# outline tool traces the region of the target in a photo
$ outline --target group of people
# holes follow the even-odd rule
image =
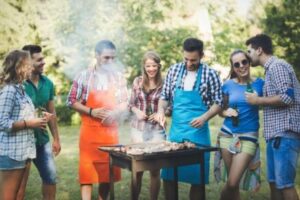
[[[43,199],[51,200],[55,199],[56,189],[56,170],[54,161],[54,157],[60,153],[61,148],[57,122],[55,117],[54,94],[54,85],[52,81],[43,75],[44,66],[45,64],[41,46],[35,45],[26,45],[20,50],[15,50],[10,52],[5,58],[1,69],[0,78],[0,199],[7,200],[15,200],[13,199],[23,200],[25,196],[25,190],[31,164],[31,160],[36,167],[42,180],[42,191]],[[46,128],[48,124],[53,139],[51,144],[48,132]]]
[[[99,146],[118,144],[118,121],[123,112],[129,111],[132,115],[130,136],[132,143],[159,142],[166,140],[177,142],[189,141],[199,145],[211,145],[208,121],[218,114],[225,118],[218,135],[218,142],[227,174],[227,180],[220,194],[220,200],[240,199],[239,187],[241,179],[258,150],[259,116],[259,106],[263,106],[264,126],[264,135],[267,145],[266,149],[267,177],[270,187],[270,199],[275,200],[299,200],[294,184],[300,147],[300,84],[291,65],[273,55],[272,39],[263,33],[246,40],[247,51],[237,50],[232,53],[229,59],[231,68],[227,80],[222,84],[217,72],[201,61],[204,55],[203,42],[195,38],[187,38],[183,44],[183,61],[170,67],[164,81],[161,74],[161,58],[154,50],[145,53],[141,63],[142,75],[134,79],[130,97],[126,88],[128,84],[116,66],[116,47],[110,40],[103,40],[97,43],[95,49],[96,64],[78,75],[74,80],[67,99],[67,105],[81,114],[82,121],[80,131],[79,150],[79,178],[82,200],[91,200],[93,184],[99,184],[98,200],[108,199],[109,189],[109,155],[98,150]],[[0,78],[0,199],[23,199],[31,159],[39,171],[43,181],[43,199],[55,199],[55,170],[52,153],[56,155],[61,151],[53,101],[54,92],[53,83],[42,74],[44,63],[41,51],[30,50],[36,45],[27,45],[21,50],[13,51],[5,58]],[[209,152],[205,156],[205,167],[200,164],[178,167],[178,180],[191,185],[189,195],[190,200],[200,200],[203,192],[200,184],[209,184]],[[150,171],[150,199],[157,199],[162,178],[166,200],[174,200],[174,171],[167,169]],[[265,80],[250,76],[250,65],[255,66],[262,65],[265,70]],[[53,137],[52,151],[48,135],[44,134],[47,122]],[[166,135],[166,116],[171,116],[170,134]],[[114,168],[114,182],[121,179],[120,168]],[[141,190],[143,173],[139,173],[137,177],[138,191]],[[35,113],[35,108],[45,108],[44,115],[38,117]],[[200,167],[205,169],[205,183],[200,182]]]

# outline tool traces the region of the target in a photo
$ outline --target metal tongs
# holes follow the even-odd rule
[[[196,147],[201,147],[210,148],[213,146],[206,145],[191,141],[190,139],[184,138],[182,139],[182,143],[187,142],[188,142],[192,143],[196,145]]]

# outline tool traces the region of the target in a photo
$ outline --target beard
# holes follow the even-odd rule
[[[199,63],[195,64],[193,64],[190,66],[188,68],[186,62],[185,64],[188,71],[196,71],[199,65]]]

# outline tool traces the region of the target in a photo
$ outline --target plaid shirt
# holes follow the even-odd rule
[[[291,65],[284,61],[273,56],[264,64],[265,72],[265,84],[263,90],[265,97],[280,95],[281,101],[287,105],[285,106],[264,106],[264,135],[266,140],[273,138],[276,136],[293,137],[293,136],[300,137],[300,85],[297,79],[294,71]]]
[[[110,73],[109,75],[105,74],[99,74],[94,66],[91,68],[79,74],[74,80],[69,93],[67,100],[67,105],[70,106],[74,104],[74,103],[78,101],[84,105],[85,105],[88,98],[89,92],[89,91],[93,89],[98,90],[108,90],[112,85],[115,86],[116,90],[116,95],[118,102],[118,103],[127,102],[128,98],[128,92],[126,86],[126,81],[120,73]],[[106,80],[104,79],[107,78]]]
[[[203,67],[202,72],[201,80],[199,90],[199,92],[203,100],[203,101],[208,108],[215,103],[221,106],[222,102],[221,82],[215,70],[209,68],[207,64],[201,63]],[[181,86],[180,84],[180,89],[183,89],[184,85],[184,80],[187,73],[187,71],[184,63],[182,62],[171,66],[167,74],[167,76],[162,89],[161,98],[162,99],[169,101],[172,106],[173,102],[173,98],[175,90],[176,83],[179,76],[180,68],[184,68],[183,76]],[[194,88],[195,90],[196,86],[194,83]],[[196,79],[197,81],[197,76]]]
[[[133,83],[131,96],[130,100],[129,105],[130,108],[135,107],[140,110],[146,113],[146,109],[147,105],[150,106],[153,113],[156,113],[158,109],[158,103],[162,88],[163,87],[158,87],[150,91],[147,95],[144,91],[142,87],[142,77],[137,77],[134,81]],[[145,130],[145,125],[151,123],[146,121],[148,120],[138,120],[134,115],[133,118],[131,122],[131,126],[141,131]],[[151,129],[159,130],[163,129],[162,128],[159,124],[155,122],[151,124]]]
[[[23,129],[18,131],[12,132],[12,127],[14,122],[22,120],[26,120],[34,118],[34,108],[33,104],[31,100],[25,93],[22,85],[5,85],[0,91],[0,155],[10,157],[10,158],[18,161],[22,161],[35,158],[36,154],[35,141],[34,134],[32,129]]]

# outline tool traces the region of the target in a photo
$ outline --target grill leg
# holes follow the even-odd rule
[[[174,191],[175,195],[174,193],[175,200],[178,200],[178,174],[177,167],[174,167]]]
[[[110,200],[114,200],[114,173],[113,166],[112,157],[110,156],[109,170],[110,172]]]
[[[201,187],[203,192],[202,193],[201,199],[205,200],[206,196],[205,191],[205,163],[204,152],[202,152],[200,158],[200,177],[201,181],[200,179],[201,182],[200,187]]]
[[[136,173],[133,169],[132,171],[131,184],[131,199],[134,200],[138,200],[138,194],[137,179],[137,171]]]

